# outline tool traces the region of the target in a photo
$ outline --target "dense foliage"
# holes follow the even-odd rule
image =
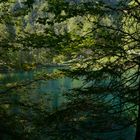
[[[140,140],[140,47],[140,2],[136,0],[112,1],[114,2],[93,0],[87,1],[54,0],[40,1],[17,1],[7,0],[0,3],[1,10],[0,21],[0,59],[0,71],[18,69],[27,70],[35,68],[39,65],[43,65],[55,63],[65,64],[69,65],[69,69],[65,69],[60,72],[49,75],[45,73],[39,74],[36,78],[31,81],[25,81],[13,83],[5,85],[1,85],[0,94],[1,108],[0,115],[1,131],[3,139],[52,139],[85,140],[108,139],[102,134],[109,132],[121,131],[131,127],[136,128],[136,135],[135,140]],[[42,95],[31,92],[30,88],[34,88],[36,82],[40,80],[48,80],[51,78],[57,78],[65,75],[75,79],[79,78],[83,80],[83,85],[79,88],[75,88],[63,95],[67,98],[67,102],[58,108],[50,111],[48,104],[49,100],[47,94]]]

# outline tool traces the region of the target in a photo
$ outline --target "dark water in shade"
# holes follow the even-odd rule
[[[35,88],[31,89],[32,91],[32,93],[46,94],[47,93],[51,98],[52,99],[50,105],[52,109],[55,108],[59,107],[64,101],[65,103],[65,99],[62,94],[63,93],[66,91],[68,91],[72,88],[81,86],[82,84],[82,80],[74,80],[67,77],[63,77],[55,80],[43,81],[38,81],[36,85],[35,84]],[[50,73],[55,72],[61,67],[50,67],[46,68],[42,68],[35,70],[25,72],[25,71],[12,72],[10,73],[0,74],[0,84],[4,85],[8,83],[17,82],[19,82],[23,80],[31,80],[35,78],[37,73],[43,73],[45,72]],[[135,129],[132,127],[130,127],[121,131],[106,133],[97,134],[97,135],[106,140],[134,140],[135,133]]]

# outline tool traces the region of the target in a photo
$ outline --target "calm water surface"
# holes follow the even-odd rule
[[[80,80],[75,80],[67,77],[63,77],[58,79],[45,81],[38,81],[35,86],[32,90],[32,93],[48,94],[52,99],[52,107],[56,107],[60,105],[65,100],[63,96],[61,95],[72,88],[81,86],[82,85],[82,81]],[[52,73],[58,71],[58,69],[61,69],[61,67],[50,67],[46,68],[40,68],[35,70],[29,71],[21,71],[6,73],[0,75],[1,83],[3,85],[4,85],[16,82],[20,82],[24,80],[32,80],[38,75],[36,74],[43,73]]]
[[[50,105],[53,108],[59,107],[64,101],[65,103],[65,99],[62,94],[67,91],[68,91],[72,88],[81,86],[82,84],[82,80],[74,80],[70,78],[66,77],[65,77],[54,80],[45,81],[38,81],[34,88],[30,90],[32,91],[32,93],[46,94],[47,93],[51,98],[52,99]],[[8,73],[2,74],[0,75],[0,79],[1,83],[0,84],[5,85],[9,83],[18,82],[25,80],[31,80],[35,78],[37,74],[38,73],[45,72],[50,73],[55,72],[61,67],[50,67],[46,68],[41,68],[36,70],[28,71],[29,72],[21,71]],[[102,136],[101,137],[106,139],[109,140],[134,140],[135,132],[134,128],[130,127],[130,128],[120,131],[117,132],[101,134]],[[101,135],[100,134],[96,134],[99,135]]]

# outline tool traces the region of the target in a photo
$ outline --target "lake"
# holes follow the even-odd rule
[[[47,95],[46,101],[50,109],[50,110],[58,108],[59,106],[63,104],[66,100],[63,95],[64,92],[68,91],[72,88],[78,87],[82,85],[82,80],[77,80],[66,77],[62,77],[64,78],[60,78],[53,80],[43,81],[39,81],[35,84],[31,86],[28,86],[29,91],[28,89],[29,96],[31,93],[30,99],[28,100],[33,100],[38,101],[39,98],[41,98],[37,95],[45,95],[43,94]],[[59,68],[61,69],[61,67],[47,67],[49,68],[40,68],[35,70],[27,71],[21,71],[6,73],[1,74],[0,77],[1,85],[6,85],[15,82],[20,82],[24,80],[33,80],[39,72],[40,73],[50,73],[58,71]],[[96,134],[107,140],[134,140],[135,132],[134,128],[132,127],[130,127],[121,131],[106,133]],[[38,96],[34,96],[32,95],[36,95]],[[50,100],[48,99],[49,97],[50,99]]]
[[[62,94],[69,90],[73,88],[78,87],[83,84],[81,80],[77,80],[66,77],[62,77],[64,78],[60,78],[53,80],[41,81],[41,80],[36,83],[34,88],[32,88],[32,93],[46,94],[51,98],[52,104],[50,106],[53,108],[55,108],[62,104],[65,99],[64,98]],[[0,75],[1,83],[3,85],[5,85],[16,82],[21,82],[25,80],[33,80],[36,76],[37,78],[37,74],[44,73],[52,73],[58,71],[58,69],[62,69],[64,67],[56,67],[52,66],[54,67],[43,68],[39,68],[35,70],[27,71],[21,71],[6,73],[4,73]],[[32,87],[31,85],[30,87]]]

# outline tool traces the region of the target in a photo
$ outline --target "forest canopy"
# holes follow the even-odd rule
[[[55,139],[60,140],[66,139],[71,140],[95,140],[100,139],[120,140],[121,136],[114,136],[113,133],[120,131],[123,133],[127,128],[133,128],[135,135],[133,139],[140,140],[140,4],[139,0],[85,0],[0,0],[0,82],[0,110],[0,132],[2,140],[12,139],[10,140],[21,139],[25,140],[40,139],[51,140]],[[35,92],[31,89],[38,88],[38,82],[58,79],[68,77],[72,79],[78,79],[82,81],[82,85],[71,89],[64,93],[62,92],[65,101],[57,108],[51,110],[49,106],[51,100],[47,93],[41,94]],[[63,66],[59,71],[51,73],[45,72],[38,73],[32,80],[28,78],[21,81],[16,81],[7,83],[3,83],[2,75],[5,74],[20,71],[30,72],[30,71],[49,67],[50,66]],[[108,133],[111,133],[112,137],[108,138]],[[124,140],[128,139],[122,136]]]

